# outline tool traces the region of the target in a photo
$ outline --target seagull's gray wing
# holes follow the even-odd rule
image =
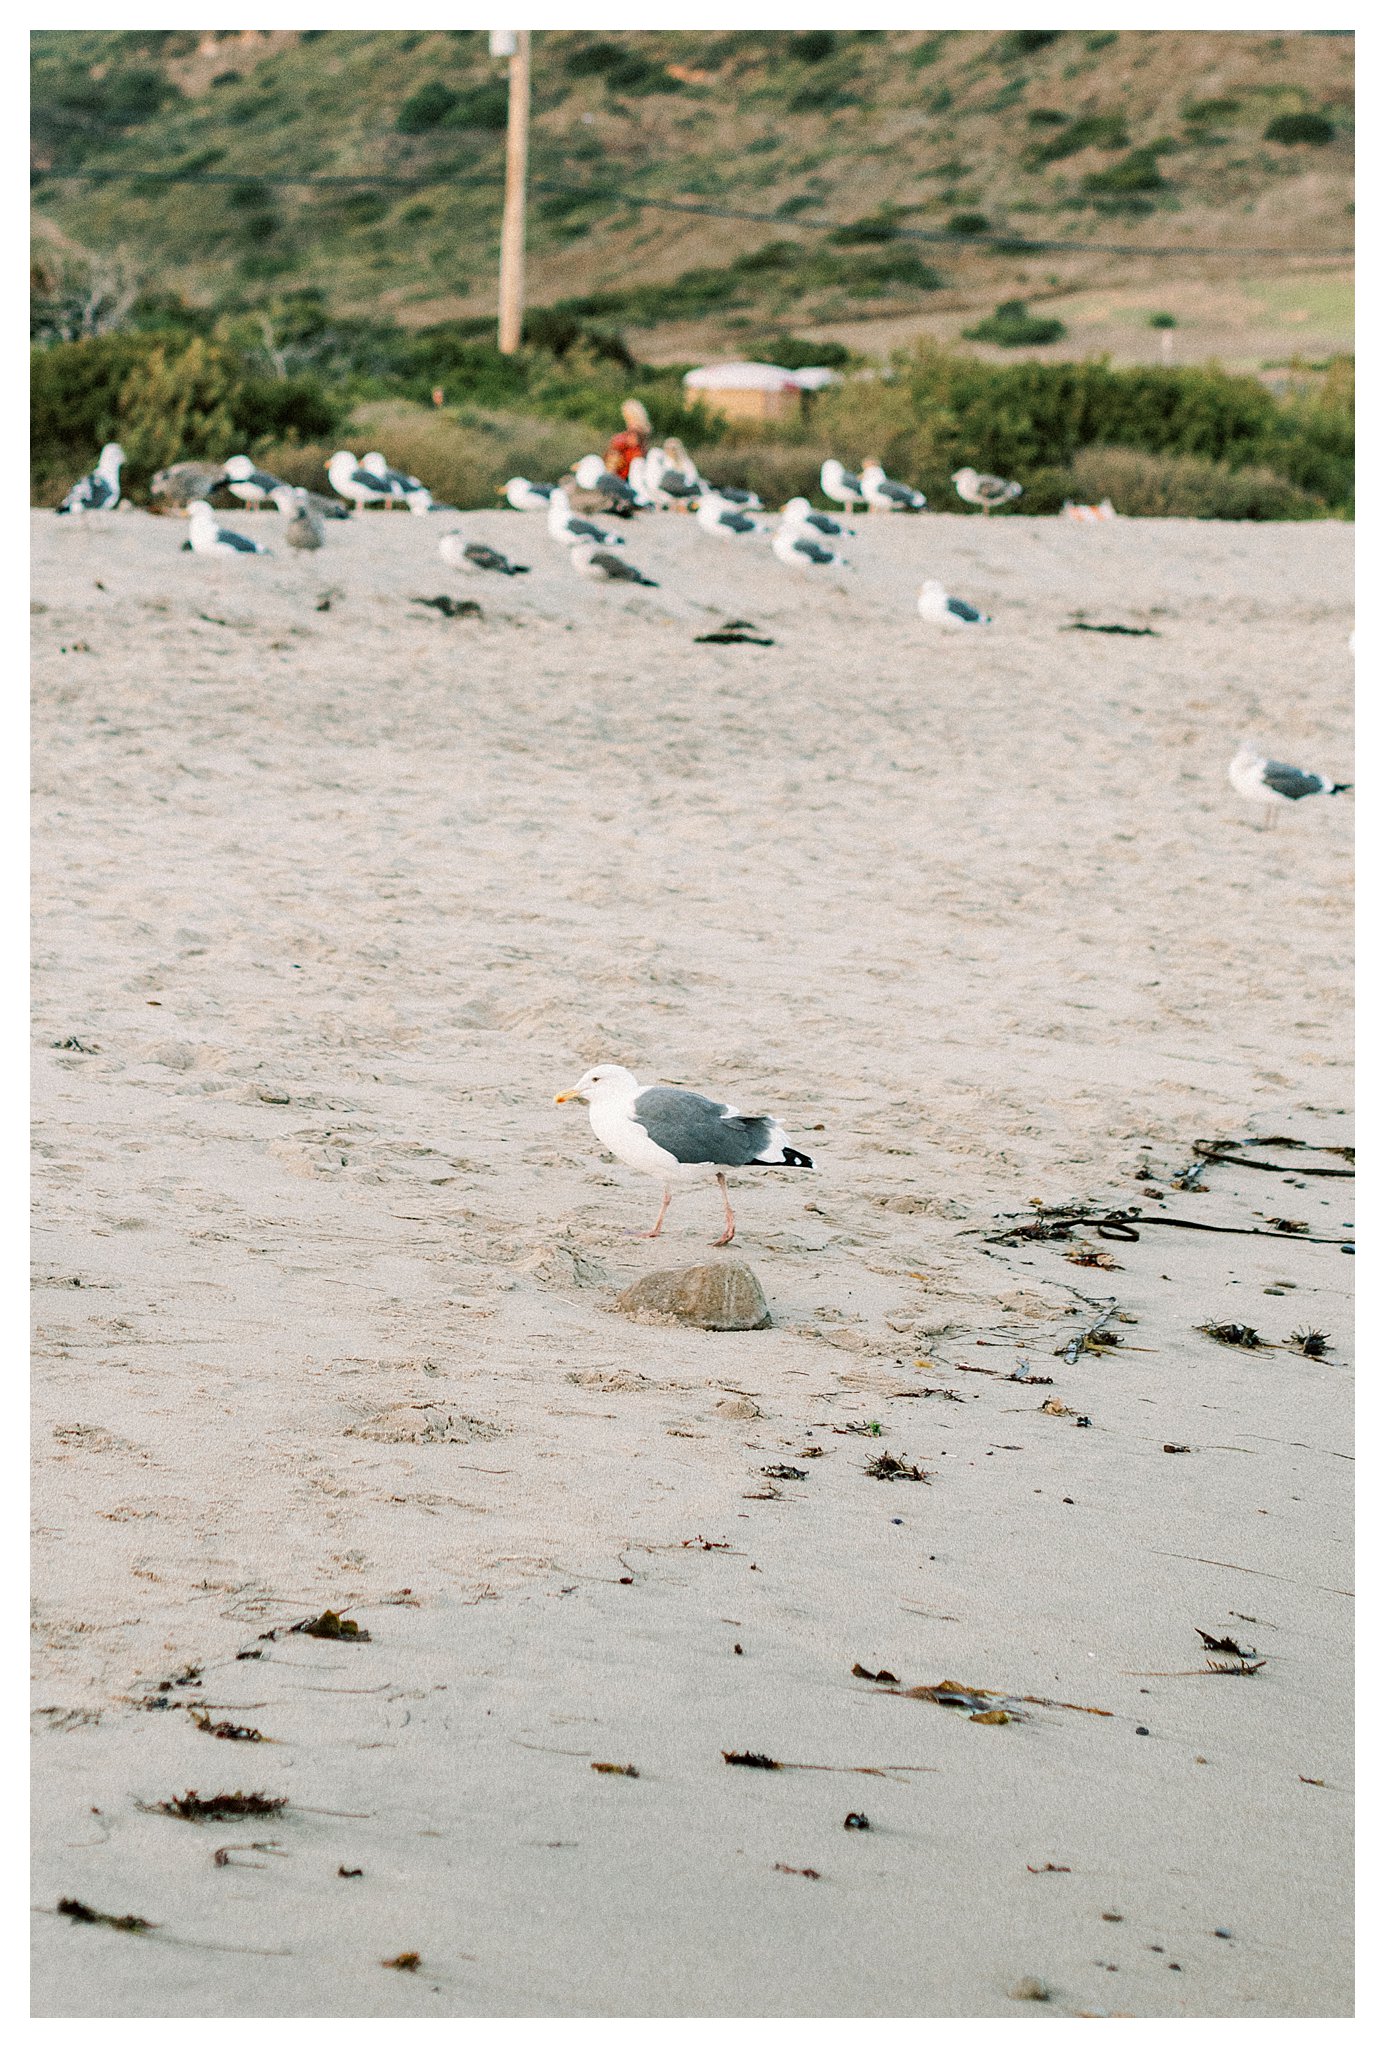
[[[832,559],[832,551],[804,537],[799,537],[794,542],[794,550],[802,553],[815,564],[829,564]]]
[[[1296,800],[1322,792],[1325,786],[1322,776],[1275,761],[1266,761],[1261,777],[1266,787],[1285,798]]]
[[[217,537],[219,541],[230,546],[236,551],[249,552],[261,551],[253,539],[239,534],[229,529],[218,528]]]
[[[726,1106],[694,1092],[673,1087],[658,1086],[641,1091],[633,1105],[634,1118],[657,1144],[681,1163],[736,1167],[750,1164],[770,1142],[773,1121],[767,1117],[729,1116]]]
[[[946,602],[947,611],[969,623],[979,622],[982,616],[979,609],[960,599],[949,597]]]

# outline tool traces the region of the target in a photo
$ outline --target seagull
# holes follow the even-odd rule
[[[573,546],[570,558],[575,569],[581,574],[593,581],[624,581],[652,588],[659,587],[655,579],[648,578],[628,560],[590,543]]]
[[[624,545],[623,538],[592,522],[572,513],[567,493],[559,487],[555,487],[550,496],[548,506],[548,530],[552,538],[570,547],[589,542],[604,547]]]
[[[64,515],[94,510],[115,510],[121,498],[120,477],[121,464],[126,460],[125,451],[118,443],[112,442],[103,446],[95,469],[75,483],[57,508],[57,512]]]
[[[607,469],[600,455],[588,455],[580,460],[574,471],[575,480],[582,489],[599,493],[613,502],[613,506],[619,506],[629,510],[650,508],[652,501],[635,484]]]
[[[673,436],[667,436],[661,450],[651,451],[651,455],[663,468],[661,487],[681,496],[705,494],[713,491],[727,501],[747,510],[763,510],[763,502],[752,489],[729,485],[713,486],[699,472],[693,459],[681,441]],[[688,488],[680,492],[678,486],[680,482]]]
[[[247,506],[258,507],[273,499],[276,490],[284,486],[284,480],[257,468],[248,456],[239,455],[229,458],[223,465],[229,491]]]
[[[360,466],[351,451],[342,450],[335,453],[327,465],[329,479],[333,488],[339,495],[362,507],[385,500],[390,496],[381,476],[370,474],[368,464]]]
[[[219,525],[213,508],[204,500],[193,500],[189,505],[189,545],[194,553],[228,556],[251,553],[270,554],[270,550],[255,540]]]
[[[980,474],[972,467],[964,467],[953,473],[951,478],[960,497],[967,503],[980,505],[986,514],[996,507],[1019,497],[1022,493],[1022,485],[990,474]]]
[[[297,550],[314,551],[322,547],[325,535],[322,518],[309,501],[309,495],[303,488],[280,483],[270,494],[274,504],[288,522],[285,533],[286,544]]]
[[[836,566],[845,569],[851,566],[845,557],[824,546],[806,532],[790,527],[781,527],[772,540],[772,549],[778,559],[790,566],[802,570]]]
[[[854,530],[827,514],[815,511],[806,497],[795,497],[784,505],[781,512],[781,521],[787,526],[799,531],[809,529],[812,533],[832,537],[854,534]]]
[[[921,617],[930,622],[951,629],[961,629],[989,625],[993,620],[970,603],[949,595],[942,583],[936,580],[930,580],[923,583],[917,602],[917,608]]]
[[[150,487],[151,496],[185,509],[192,498],[207,498],[227,481],[224,466],[194,461],[172,464],[154,474]],[[343,516],[347,516],[344,507],[338,507]]]
[[[544,512],[548,510],[555,486],[533,482],[521,476],[514,476],[501,486],[497,494],[505,497],[513,509],[528,512]]]
[[[769,531],[764,524],[741,506],[724,499],[719,493],[713,492],[702,498],[695,516],[699,526],[726,539],[763,534]]]
[[[843,505],[850,511],[857,502],[866,502],[861,478],[845,470],[842,464],[833,457],[823,462],[820,474],[820,485],[824,495]]]
[[[363,469],[381,479],[390,502],[399,501],[405,503],[411,512],[425,516],[432,508],[432,495],[417,477],[389,467],[380,451],[369,451],[363,459]]]
[[[509,576],[530,573],[527,565],[514,564],[501,552],[484,544],[466,541],[462,533],[454,531],[443,536],[439,543],[438,551],[442,559],[451,566],[473,573],[491,572]]]
[[[660,450],[653,450],[648,457],[635,457],[630,464],[630,479],[635,488],[648,497],[657,509],[694,506],[698,500],[702,487],[700,481],[690,481],[684,472],[664,459]]]
[[[925,508],[927,501],[923,493],[889,478],[878,461],[871,459],[863,467],[861,474],[861,489],[870,509],[891,512],[919,512]]]
[[[686,1088],[658,1085],[642,1089],[634,1074],[618,1064],[603,1063],[590,1068],[575,1085],[554,1097],[559,1104],[576,1099],[587,1102],[592,1130],[600,1143],[618,1159],[663,1181],[663,1200],[649,1238],[660,1236],[675,1184],[716,1179],[725,1209],[725,1230],[715,1242],[719,1247],[732,1243],[736,1228],[726,1183],[726,1170],[759,1166],[785,1166],[813,1170],[812,1158],[789,1144],[783,1127],[772,1116],[743,1116],[736,1109]]]
[[[1320,794],[1335,795],[1352,791],[1354,784],[1331,781],[1322,775],[1297,768],[1262,756],[1251,741],[1245,741],[1231,761],[1228,772],[1230,782],[1239,795],[1264,808],[1264,829],[1268,828],[1278,806]]]

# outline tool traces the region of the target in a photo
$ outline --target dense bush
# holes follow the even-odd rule
[[[1123,114],[1089,115],[1068,122],[1047,141],[1033,146],[1027,159],[1035,167],[1061,160],[1086,148],[1118,149],[1128,146],[1129,138]],[[1052,125],[1048,110],[1036,110],[1042,114],[1045,125]]]
[[[1304,144],[1323,146],[1331,142],[1335,132],[1333,124],[1323,116],[1312,112],[1293,112],[1280,115],[1270,122],[1265,131],[1265,140],[1287,144]]]
[[[602,78],[609,90],[635,93],[681,91],[681,82],[670,74],[663,65],[653,61],[640,50],[599,39],[574,51],[567,58],[566,69],[572,77],[592,76]]]
[[[401,106],[395,122],[400,133],[415,134],[426,132],[441,125],[459,103],[460,95],[441,80],[432,79],[417,89]]]
[[[1071,496],[1080,503],[1098,503],[1108,497],[1120,513],[1135,516],[1267,520],[1311,518],[1321,513],[1321,501],[1259,463],[1238,469],[1194,455],[1157,455],[1126,448],[1095,447],[1078,452],[1071,465]]]
[[[993,343],[1005,347],[1036,346],[1062,339],[1068,333],[1065,325],[1059,318],[1030,315],[1024,301],[1012,300],[999,304],[993,314],[965,331],[965,338]]]
[[[1088,173],[1082,181],[1085,192],[1118,197],[1143,194],[1164,189],[1165,181],[1160,170],[1156,151],[1151,146],[1133,150],[1119,163],[1099,172]]]

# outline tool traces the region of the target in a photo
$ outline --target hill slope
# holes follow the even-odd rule
[[[661,325],[686,346],[768,323],[801,327],[980,303],[1011,288],[1040,294],[1149,277],[1244,275],[1247,246],[1284,254],[1257,260],[1262,274],[1350,245],[1353,42],[1349,35],[1207,32],[538,33],[535,38],[529,288],[536,305],[577,298],[656,345]],[[35,211],[40,239],[128,256],[162,287],[204,304],[244,307],[315,287],[339,313],[385,312],[410,325],[485,314],[493,307],[505,104],[503,76],[480,32],[59,32],[33,36]],[[958,240],[983,232],[1078,246],[1028,254]],[[1109,244],[1228,252],[1141,260],[1100,253]],[[668,201],[769,217],[755,222],[634,203]],[[376,183],[274,185],[257,180],[361,177]],[[192,182],[139,183],[132,170],[167,173]],[[804,225],[820,218],[843,224],[835,236]],[[938,234],[934,247],[899,232]]]

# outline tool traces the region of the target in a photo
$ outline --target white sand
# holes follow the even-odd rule
[[[314,558],[210,563],[179,552],[175,521],[35,517],[38,674],[37,2012],[46,2015],[1341,2014],[1350,2010],[1350,1263],[1334,1246],[1150,1228],[1104,1272],[973,1234],[1033,1199],[1143,1202],[1213,1133],[1346,1140],[1349,798],[1305,804],[1263,835],[1224,781],[1239,736],[1348,777],[1350,528],[960,518],[864,522],[847,586],[817,585],[671,516],[637,523],[628,550],[664,587],[630,596],[579,582],[536,520],[497,512],[459,523],[536,567],[525,580],[461,579],[434,554],[445,519],[362,518]],[[663,1243],[640,1243],[658,1188],[601,1159],[581,1111],[551,1097],[599,1057],[778,1112],[822,1172],[745,1181],[737,1248],[763,1279],[776,1327],[738,1336],[634,1326],[608,1310],[613,1290],[642,1271],[714,1257],[715,1190],[680,1197]],[[1282,1214],[1335,1238],[1352,1215],[1350,1183],[1214,1168],[1207,1195],[1166,1194],[1166,1213],[1248,1226]],[[851,1677],[855,1661],[918,1685],[945,1679],[1106,1709],[1110,1719],[1043,1705],[993,1727]],[[200,1827],[138,1810],[189,1788],[287,1795],[275,1820]],[[1220,1348],[1194,1329],[1210,1317],[1333,1334],[1326,1358]],[[988,635],[944,637],[912,615],[925,573],[997,615]],[[192,1664],[201,1681],[168,1695],[264,1732],[264,1745],[218,1741],[146,1697]],[[1066,1364],[1054,1351],[1113,1295],[1127,1350]],[[257,1638],[325,1607],[351,1609],[370,1644]],[[1192,1675],[1204,1662],[1196,1626],[1260,1650],[1255,1678]],[[144,1937],[54,1918],[61,1895],[160,1923]],[[760,622],[775,648],[693,646],[692,635],[731,615]],[[1060,631],[1076,610],[1159,628],[1145,640]],[[445,620],[406,601],[445,590],[480,597],[484,621]],[[928,1466],[929,1487],[865,1477],[881,1448]],[[834,1772],[733,1770],[720,1753],[748,1748]],[[1052,1989],[1047,2008],[1006,1998],[1028,1976]],[[1024,1358],[1051,1389],[1005,1379]]]

